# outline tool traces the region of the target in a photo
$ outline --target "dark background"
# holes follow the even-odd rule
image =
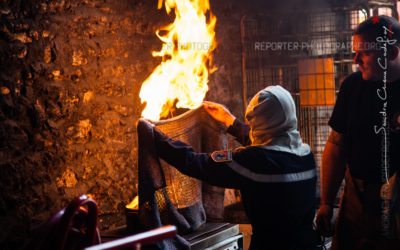
[[[137,140],[135,124],[141,113],[139,94],[141,84],[159,63],[161,59],[152,57],[151,51],[161,49],[161,41],[154,35],[157,29],[173,21],[175,15],[167,16],[165,9],[157,10],[157,0],[0,0],[0,230],[0,248],[13,248],[22,244],[32,229],[81,194],[91,194],[98,203],[100,211],[99,226],[102,230],[125,224],[124,207],[137,193]],[[214,52],[214,63],[218,70],[210,76],[209,89],[206,99],[225,104],[239,118],[243,118],[242,71],[240,21],[244,14],[260,12],[275,12],[278,19],[280,10],[301,8],[305,9],[328,4],[322,1],[238,1],[210,0],[211,10],[217,18],[216,31],[217,48]]]

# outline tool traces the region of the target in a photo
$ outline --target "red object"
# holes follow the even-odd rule
[[[379,17],[378,17],[374,15],[371,20],[372,20],[374,24],[379,23]]]
[[[100,244],[100,235],[97,226],[97,222],[98,210],[96,202],[91,198],[86,195],[81,195],[70,203],[68,207],[62,209],[41,225],[33,232],[33,236],[24,249],[29,250],[75,250],[88,249],[92,250],[99,249],[120,249],[129,246],[134,246],[139,250],[141,245],[151,244],[166,239],[175,237],[177,231],[175,226],[166,226],[162,227],[142,233],[130,236],[102,244]]]
[[[61,210],[55,214],[48,220],[35,230],[32,238],[25,248],[31,250],[38,249],[45,250],[50,249],[54,250],[75,249],[79,249],[96,244],[100,242],[100,237],[97,225],[97,219],[98,211],[96,202],[91,198],[86,195],[82,195],[70,203],[69,206]],[[87,210],[83,208],[87,206]]]

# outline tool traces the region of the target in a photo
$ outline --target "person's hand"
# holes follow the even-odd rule
[[[316,219],[316,223],[317,229],[323,236],[330,237],[334,234],[333,226],[331,223],[332,216],[333,214],[333,209],[331,205],[321,205],[317,213]]]
[[[206,111],[216,120],[222,123],[223,123],[228,127],[229,127],[233,124],[236,117],[230,113],[228,109],[224,106],[220,104],[212,102],[207,101],[203,101],[203,105]]]

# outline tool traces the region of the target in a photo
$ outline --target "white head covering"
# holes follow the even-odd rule
[[[301,139],[300,134],[297,130],[297,121],[295,104],[290,93],[282,87],[278,85],[276,86],[270,86],[260,91],[253,97],[248,106],[246,112],[245,117],[250,126],[250,139],[252,143],[251,145],[273,150],[292,153],[301,156],[306,155],[310,153],[310,148],[307,144],[303,144]]]

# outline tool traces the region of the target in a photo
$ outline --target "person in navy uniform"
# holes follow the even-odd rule
[[[317,249],[317,235],[312,226],[316,208],[316,174],[314,157],[308,145],[303,144],[297,128],[297,122],[295,104],[289,92],[280,86],[269,86],[256,94],[248,106],[245,116],[247,124],[237,120],[223,105],[210,102],[204,102],[204,107],[214,119],[227,125],[229,133],[236,137],[239,142],[245,146],[234,150],[223,150],[211,153],[196,153],[191,146],[181,141],[175,141],[154,127],[154,133],[157,155],[183,173],[216,186],[239,189],[241,193],[246,213],[252,225],[252,235],[250,249]]]

